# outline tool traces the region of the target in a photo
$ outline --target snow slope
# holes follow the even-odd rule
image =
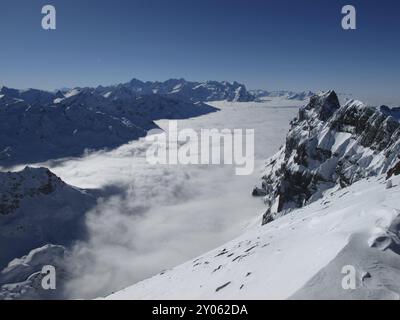
[[[400,297],[400,266],[399,246],[400,192],[400,177],[393,178],[393,188],[387,189],[384,175],[362,180],[345,189],[338,188],[329,191],[319,200],[303,208],[295,210],[283,217],[264,226],[252,227],[241,236],[210,252],[175,268],[163,272],[149,279],[110,295],[106,299],[248,299],[329,298],[333,299],[350,298],[362,298],[379,299]],[[356,268],[357,286],[355,290],[343,290],[341,284],[344,276],[341,272],[344,265],[352,265]]]

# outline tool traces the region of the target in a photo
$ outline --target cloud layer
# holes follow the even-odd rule
[[[76,298],[92,298],[106,295],[199,255],[218,246],[240,234],[243,229],[251,223],[258,223],[264,208],[261,202],[251,197],[251,189],[258,181],[258,171],[250,176],[235,176],[234,166],[151,166],[146,162],[145,155],[149,143],[143,139],[130,143],[110,152],[98,152],[79,159],[72,159],[58,163],[49,164],[52,170],[68,183],[81,187],[103,188],[112,186],[124,191],[116,195],[101,200],[95,209],[87,213],[88,240],[80,242],[74,247],[68,265],[74,277],[67,285],[69,296]],[[193,119],[179,121],[179,128],[192,128],[196,130],[203,128],[248,128],[256,130],[256,164],[260,167],[266,157],[272,155],[282,143],[289,121],[297,110],[289,108],[274,109],[252,104],[243,104],[238,106],[224,106],[221,112]],[[162,120],[159,125],[165,128],[168,124]]]

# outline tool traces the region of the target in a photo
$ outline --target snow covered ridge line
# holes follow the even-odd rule
[[[263,217],[263,224],[270,222],[296,208],[300,208],[321,198],[326,190],[336,186],[344,188],[363,178],[394,171],[400,162],[400,124],[396,118],[398,114],[396,110],[383,106],[379,109],[366,106],[361,101],[351,100],[341,107],[335,91],[327,91],[311,97],[309,104],[303,107],[299,111],[298,117],[293,120],[285,144],[275,156],[268,160],[262,179],[262,187],[253,189],[253,196],[264,196],[264,201],[268,208]]]

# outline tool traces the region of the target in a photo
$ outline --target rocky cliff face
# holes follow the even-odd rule
[[[268,209],[263,217],[263,225],[287,213],[292,209],[301,207],[320,198],[325,190],[335,187],[343,188],[363,178],[395,170],[396,166],[400,161],[400,123],[392,116],[391,111],[365,106],[362,102],[351,100],[341,107],[335,91],[330,91],[313,96],[310,100],[309,104],[299,110],[298,117],[293,120],[285,144],[276,155],[268,160],[262,180],[262,186],[253,191],[254,196],[263,196]]]

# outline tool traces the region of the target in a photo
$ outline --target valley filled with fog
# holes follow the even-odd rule
[[[111,151],[100,151],[89,153],[85,156],[40,164],[47,167],[64,181],[76,187],[109,190],[111,195],[99,201],[98,205],[87,214],[86,223],[89,237],[75,246],[68,264],[75,278],[66,285],[71,297],[91,298],[105,295],[179,264],[208,251],[237,236],[251,225],[260,224],[265,207],[260,199],[251,197],[252,188],[258,184],[265,159],[274,154],[284,142],[290,121],[297,113],[298,107],[273,107],[265,103],[248,102],[244,103],[214,102],[212,106],[219,107],[221,111],[194,118],[178,121],[178,129],[192,128],[198,131],[202,129],[255,129],[255,170],[250,176],[235,176],[235,167],[231,165],[150,165],[146,160],[146,151],[151,143],[144,138],[131,142]],[[163,129],[168,129],[168,120],[161,120],[156,123]]]

